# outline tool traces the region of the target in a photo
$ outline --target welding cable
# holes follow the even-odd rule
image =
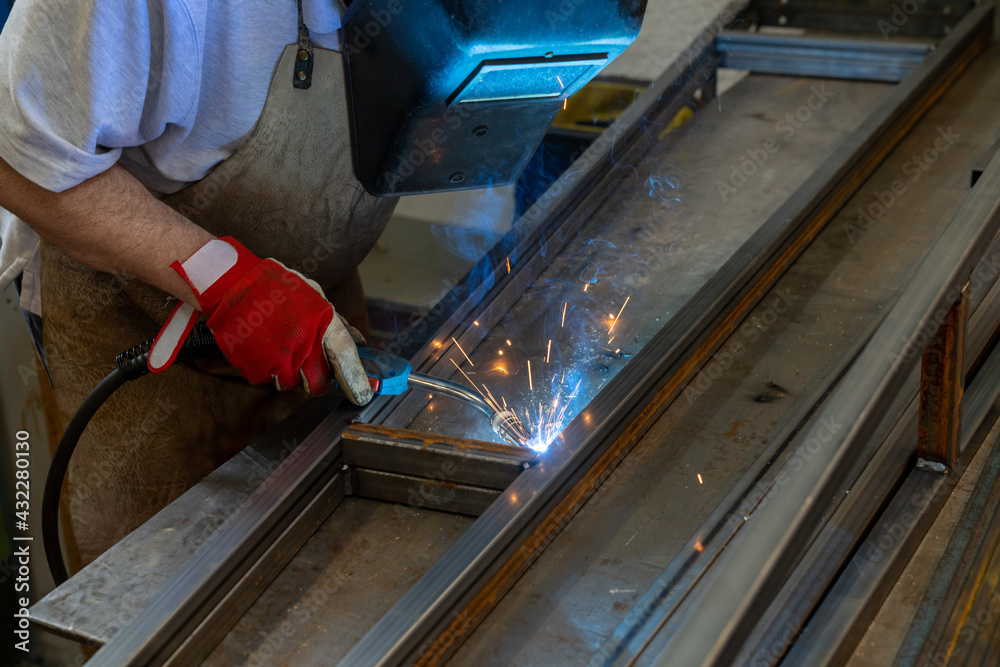
[[[97,385],[84,400],[65,429],[52,460],[44,487],[42,509],[42,536],[46,557],[51,574],[57,586],[66,581],[68,576],[60,545],[58,515],[62,485],[73,453],[83,432],[95,414],[111,395],[128,381],[137,379],[150,373],[146,359],[155,340],[150,340],[116,356],[116,369]],[[177,362],[223,357],[212,333],[204,323],[197,323],[178,354]]]

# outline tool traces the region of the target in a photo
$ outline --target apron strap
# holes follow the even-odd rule
[[[311,78],[313,67],[313,48],[308,29],[305,24],[303,17],[302,0],[298,0],[298,48],[293,77],[293,86],[297,89],[309,89],[311,85]]]

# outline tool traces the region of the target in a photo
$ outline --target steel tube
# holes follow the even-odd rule
[[[733,659],[747,635],[781,585],[783,578],[798,560],[826,506],[826,499],[835,495],[852,460],[876,426],[876,421],[897,393],[922,352],[921,336],[934,333],[1000,227],[1000,208],[995,193],[1000,192],[1000,161],[994,159],[977,185],[951,221],[940,240],[928,254],[915,277],[892,310],[886,324],[874,336],[869,347],[822,412],[825,425],[808,434],[821,446],[804,461],[800,472],[786,476],[784,483],[754,517],[753,530],[742,530],[718,566],[712,580],[691,613],[657,660],[658,664],[723,664]],[[968,15],[963,37],[971,37],[974,22],[992,18],[992,7],[982,7]]]
[[[733,31],[722,34],[716,39],[716,49],[724,57],[721,66],[761,73],[858,79],[893,82],[900,81],[921,63],[930,48],[929,44],[905,43],[870,40],[837,39],[814,37],[780,36]]]

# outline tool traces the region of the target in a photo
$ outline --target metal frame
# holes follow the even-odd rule
[[[982,366],[967,392],[961,422],[962,458],[950,466],[946,474],[924,467],[910,469],[901,486],[864,541],[859,545],[844,574],[833,586],[809,622],[808,641],[796,643],[785,658],[790,664],[839,665],[847,661],[955,486],[981,443],[1000,415],[997,404],[1000,393],[1000,349],[995,348]],[[911,410],[906,442],[913,444],[915,410]]]
[[[781,36],[733,31],[720,34],[716,40],[716,50],[723,57],[720,66],[759,73],[899,82],[922,62],[930,49],[930,44],[907,43],[821,37]]]
[[[415,662],[431,664],[444,659],[482,618],[610,472],[685,383],[781,275],[787,267],[929,106],[940,96],[989,37],[992,8],[976,10],[895,90],[804,185],[796,192],[601,393],[562,433],[566,446],[550,451],[544,462],[522,475],[354,648],[340,664],[376,665]],[[666,85],[662,80],[647,95],[661,95]]]
[[[845,582],[866,577],[871,587],[855,589],[839,614],[829,615],[830,630],[822,631],[830,654],[846,655],[861,637],[865,620],[871,618],[886,592],[878,586],[884,581],[894,580],[907,562],[912,538],[921,536],[927,524],[915,525],[917,518],[936,514],[939,504],[957,481],[982,440],[983,430],[999,416],[995,407],[998,356],[992,348],[1000,315],[1000,292],[991,269],[987,269],[982,291],[987,293],[971,318],[964,357],[965,373],[969,387],[962,404],[964,444],[961,457],[947,477],[947,484],[927,490],[928,508],[911,513],[906,521],[884,520],[883,507],[900,502],[893,494],[905,492],[914,457],[914,443],[918,442],[918,397],[919,379],[914,372],[908,382],[914,395],[881,443],[873,443],[858,464],[864,468],[848,494],[844,494],[800,563],[743,648],[739,660],[748,662],[759,655],[774,655],[774,646],[790,649],[789,635],[802,632],[812,615],[841,604],[830,587],[848,585],[834,580],[839,576]],[[862,544],[866,535],[873,535],[882,545]],[[806,647],[818,636],[812,631],[802,637]],[[988,255],[995,258],[1000,251],[1000,242],[995,242]],[[836,636],[839,648],[832,647],[831,638]],[[982,295],[974,292],[969,298],[976,300]],[[812,620],[809,626],[819,628]]]
[[[964,288],[973,269],[1000,228],[1000,205],[995,194],[1000,191],[1000,160],[993,160],[975,189],[959,209],[940,240],[926,256],[918,272],[860,358],[823,409],[820,420],[845,426],[833,434],[813,428],[808,435],[822,445],[804,461],[800,470],[785,477],[783,486],[776,486],[769,499],[753,516],[754,530],[740,532],[718,564],[703,593],[659,655],[658,664],[723,664],[733,660],[742,644],[806,548],[830,498],[835,498],[853,461],[904,384],[927,342],[926,334],[938,330],[940,313],[947,313]],[[970,18],[992,17],[992,7],[987,13],[976,11]]]
[[[593,402],[591,407],[565,430],[564,441],[571,443],[522,475],[345,658],[344,664],[389,664],[444,656],[479,620],[576,511],[684,385],[836,211],[959,72],[988,15],[980,10],[971,28],[955,31],[790,199]],[[190,560],[137,619],[94,657],[95,664],[155,664],[165,661],[193,629],[233,588],[265,551],[269,536],[285,531],[290,506],[300,511],[337,474],[340,425],[330,418],[299,448],[305,453],[291,457]],[[622,173],[604,169],[618,143],[640,154],[645,148],[639,139],[651,123],[665,125],[680,107],[711,98],[715,56],[694,45],[687,65],[676,64],[580,159],[577,180],[564,176],[526,216],[488,262],[516,250],[522,259],[518,278],[504,277],[474,289],[464,286],[448,299],[445,309],[451,311],[441,331],[453,333],[478,304],[487,303],[486,316],[495,323],[544,265],[546,237],[579,226],[593,204]],[[423,407],[420,396],[371,405],[361,417],[391,425],[404,423]],[[416,363],[426,369],[441,361],[443,350],[427,347],[417,353]],[[734,17],[746,4],[738,1],[723,11]]]

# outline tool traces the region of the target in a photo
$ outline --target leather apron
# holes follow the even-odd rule
[[[274,73],[263,111],[253,132],[238,151],[199,182],[165,199],[171,206],[216,236],[232,235],[258,256],[272,257],[318,281],[337,310],[364,333],[367,327],[367,315],[357,267],[387,224],[397,199],[369,196],[353,174],[344,68],[341,53],[315,48],[310,88],[292,87],[298,45],[287,45]],[[221,373],[179,364],[162,375],[127,383],[105,404],[83,434],[70,465],[68,492],[63,499],[82,561],[87,564],[307,400],[302,389],[279,393],[271,386],[250,387],[232,370]],[[167,294],[142,282],[92,270],[50,245],[42,246],[42,290],[45,344],[62,424],[66,423],[92,388],[113,369],[115,355],[156,335],[175,303]]]

